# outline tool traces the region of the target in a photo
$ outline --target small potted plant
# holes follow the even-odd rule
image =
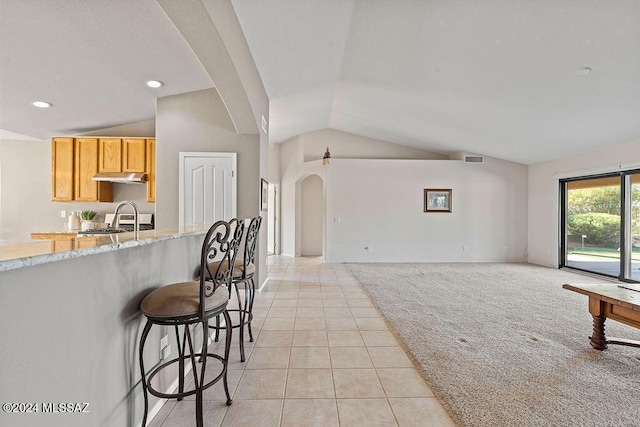
[[[88,210],[84,210],[80,212],[80,216],[82,220],[81,229],[84,230],[88,230],[93,229],[95,228],[95,224],[93,220],[97,213],[98,212]]]

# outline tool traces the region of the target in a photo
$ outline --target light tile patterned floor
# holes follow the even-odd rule
[[[315,258],[294,258],[275,256],[269,258],[269,280],[261,292],[256,293],[253,326],[255,342],[246,342],[246,362],[240,363],[236,329],[227,378],[234,403],[226,407],[222,382],[205,391],[204,414],[206,426],[322,426],[453,426],[452,422],[421,378],[387,326],[384,320],[346,267],[341,264],[326,264]],[[180,402],[168,401],[150,425],[156,427],[183,427],[195,424],[194,398]]]

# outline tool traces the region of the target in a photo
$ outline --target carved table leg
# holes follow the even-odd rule
[[[603,350],[607,349],[607,340],[605,334],[605,323],[606,317],[602,315],[593,315],[593,334],[590,338],[590,343],[592,347],[598,350]]]

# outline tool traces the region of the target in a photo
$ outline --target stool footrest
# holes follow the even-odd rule
[[[171,399],[179,399],[193,395],[198,391],[196,389],[188,390],[182,392],[170,393],[164,393],[154,389],[151,383],[153,377],[172,364],[178,363],[180,359],[191,360],[191,355],[186,355],[184,356],[175,358],[155,368],[150,372],[146,381],[147,383],[147,388],[150,394],[160,398]],[[227,361],[222,356],[211,353],[207,353],[207,357],[215,359],[222,363],[222,369],[217,376],[207,383],[200,387],[204,391],[220,380],[224,375],[227,369]],[[202,357],[202,353],[196,353],[192,356],[198,360]]]
[[[253,320],[253,313],[247,310],[231,309],[226,310],[229,312],[238,312],[243,311],[247,317],[246,317],[244,322],[242,324],[238,323],[233,323],[232,321],[231,327],[234,328],[238,328],[242,326],[246,325]],[[221,326],[209,325],[210,330],[211,329],[218,330],[223,330],[227,327],[225,326]]]

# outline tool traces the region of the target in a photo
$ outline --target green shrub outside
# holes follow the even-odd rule
[[[570,215],[567,219],[567,234],[577,236],[586,235],[585,244],[591,245],[616,247],[620,245],[620,216],[603,213],[585,213]]]

